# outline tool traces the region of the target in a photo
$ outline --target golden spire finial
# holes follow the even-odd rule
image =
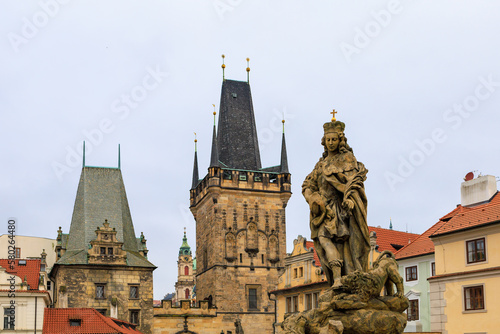
[[[332,112],[330,112],[332,115],[332,120],[330,121],[335,122],[336,120],[335,116],[337,113],[334,108]]]
[[[215,127],[216,119],[216,113],[217,115],[215,108],[215,104],[212,104],[212,105],[214,109],[213,113],[214,117],[214,125]]]
[[[197,151],[197,136],[196,132],[194,132],[195,138],[194,142],[195,144],[195,151]]]
[[[223,72],[223,80],[225,80],[225,72],[224,74],[225,70],[225,66],[226,67],[224,63],[224,60],[225,56],[226,55],[222,54],[222,65],[221,65]]]
[[[247,75],[247,84],[249,81],[249,71],[250,73],[249,60],[251,59],[247,58],[246,57],[247,65],[247,69],[246,67]]]

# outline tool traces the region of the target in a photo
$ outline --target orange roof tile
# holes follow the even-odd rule
[[[315,248],[314,247],[314,242],[312,241],[306,241],[306,245],[307,249],[313,248],[314,252],[313,258],[315,262],[314,261],[314,266],[319,267],[321,267],[321,265],[318,254],[317,253]]]
[[[8,259],[0,259],[0,266],[6,269],[6,272],[18,276],[24,283],[24,278],[26,277],[30,290],[38,290],[39,285],[40,273],[41,259],[28,259],[23,261],[26,261],[26,265],[19,265],[19,260],[23,259],[15,259],[14,269],[10,267]]]
[[[395,254],[396,259],[400,259],[429,254],[434,253],[434,244],[429,237],[438,229],[444,224],[444,221],[440,220],[411,243],[398,251]]]
[[[105,334],[109,333],[118,334],[140,334],[142,333],[136,330],[134,325],[125,321],[104,316],[92,308],[45,308],[43,331],[44,334],[69,334],[73,333],[84,334]],[[70,326],[70,319],[72,320],[81,319],[81,325],[77,326]]]
[[[368,226],[369,232],[375,232],[377,237],[376,241],[378,246],[378,251],[381,252],[388,250],[395,253],[400,249],[419,237],[419,234],[410,233],[377,227]]]
[[[500,222],[500,197],[497,192],[493,198],[487,203],[471,207],[464,207],[459,205],[450,212],[444,216],[435,224],[409,245],[398,251],[395,255],[397,259],[402,259],[422,255],[434,253],[434,244],[431,237],[459,231],[492,223]]]
[[[446,222],[430,236],[432,237],[459,231],[492,223],[500,222],[500,198],[498,191],[489,202],[484,204],[471,207],[463,207],[460,205],[451,212],[440,219]]]
[[[385,250],[388,250],[394,253],[398,250],[392,245],[403,247],[420,236],[419,234],[410,233],[398,231],[377,227],[373,227],[369,226],[369,232],[375,232],[377,235],[377,245],[379,246],[378,251],[381,252]],[[313,248],[314,250],[314,258],[316,267],[322,267],[317,253],[313,241],[306,241],[306,246],[308,249]]]

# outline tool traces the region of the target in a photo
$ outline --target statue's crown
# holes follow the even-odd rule
[[[339,121],[335,121],[333,122],[328,122],[323,125],[325,135],[327,133],[343,133],[345,128],[345,124],[343,122]]]

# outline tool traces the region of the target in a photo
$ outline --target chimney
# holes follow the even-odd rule
[[[496,194],[497,190],[496,180],[495,176],[488,175],[484,176],[480,176],[474,179],[466,181],[461,184],[461,206],[470,206],[482,203],[489,200]]]

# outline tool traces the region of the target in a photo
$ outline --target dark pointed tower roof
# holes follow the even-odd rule
[[[123,242],[123,250],[127,251],[127,261],[129,266],[155,267],[139,253],[138,246],[124,185],[121,170],[117,168],[84,167],[79,182],[70,229],[66,245],[66,251],[57,264],[87,264],[87,252],[91,241],[96,239],[96,229],[101,228],[107,219],[110,227],[116,230],[118,241]]]
[[[245,82],[230,80],[224,80],[222,86],[217,139],[219,158],[220,162],[229,168],[248,170],[261,170],[261,164],[254,113],[249,82]]]
[[[289,173],[287,157],[286,145],[285,138],[285,134],[283,130],[282,141],[281,157],[280,168],[280,173]]]
[[[195,141],[195,146],[194,161],[193,172],[192,185],[191,189],[192,189],[196,188],[199,182],[198,163],[197,155],[196,140]]]
[[[213,132],[212,144],[211,155],[210,166],[208,167],[220,167],[219,158],[219,156],[217,144],[217,140],[216,127],[214,123]]]

